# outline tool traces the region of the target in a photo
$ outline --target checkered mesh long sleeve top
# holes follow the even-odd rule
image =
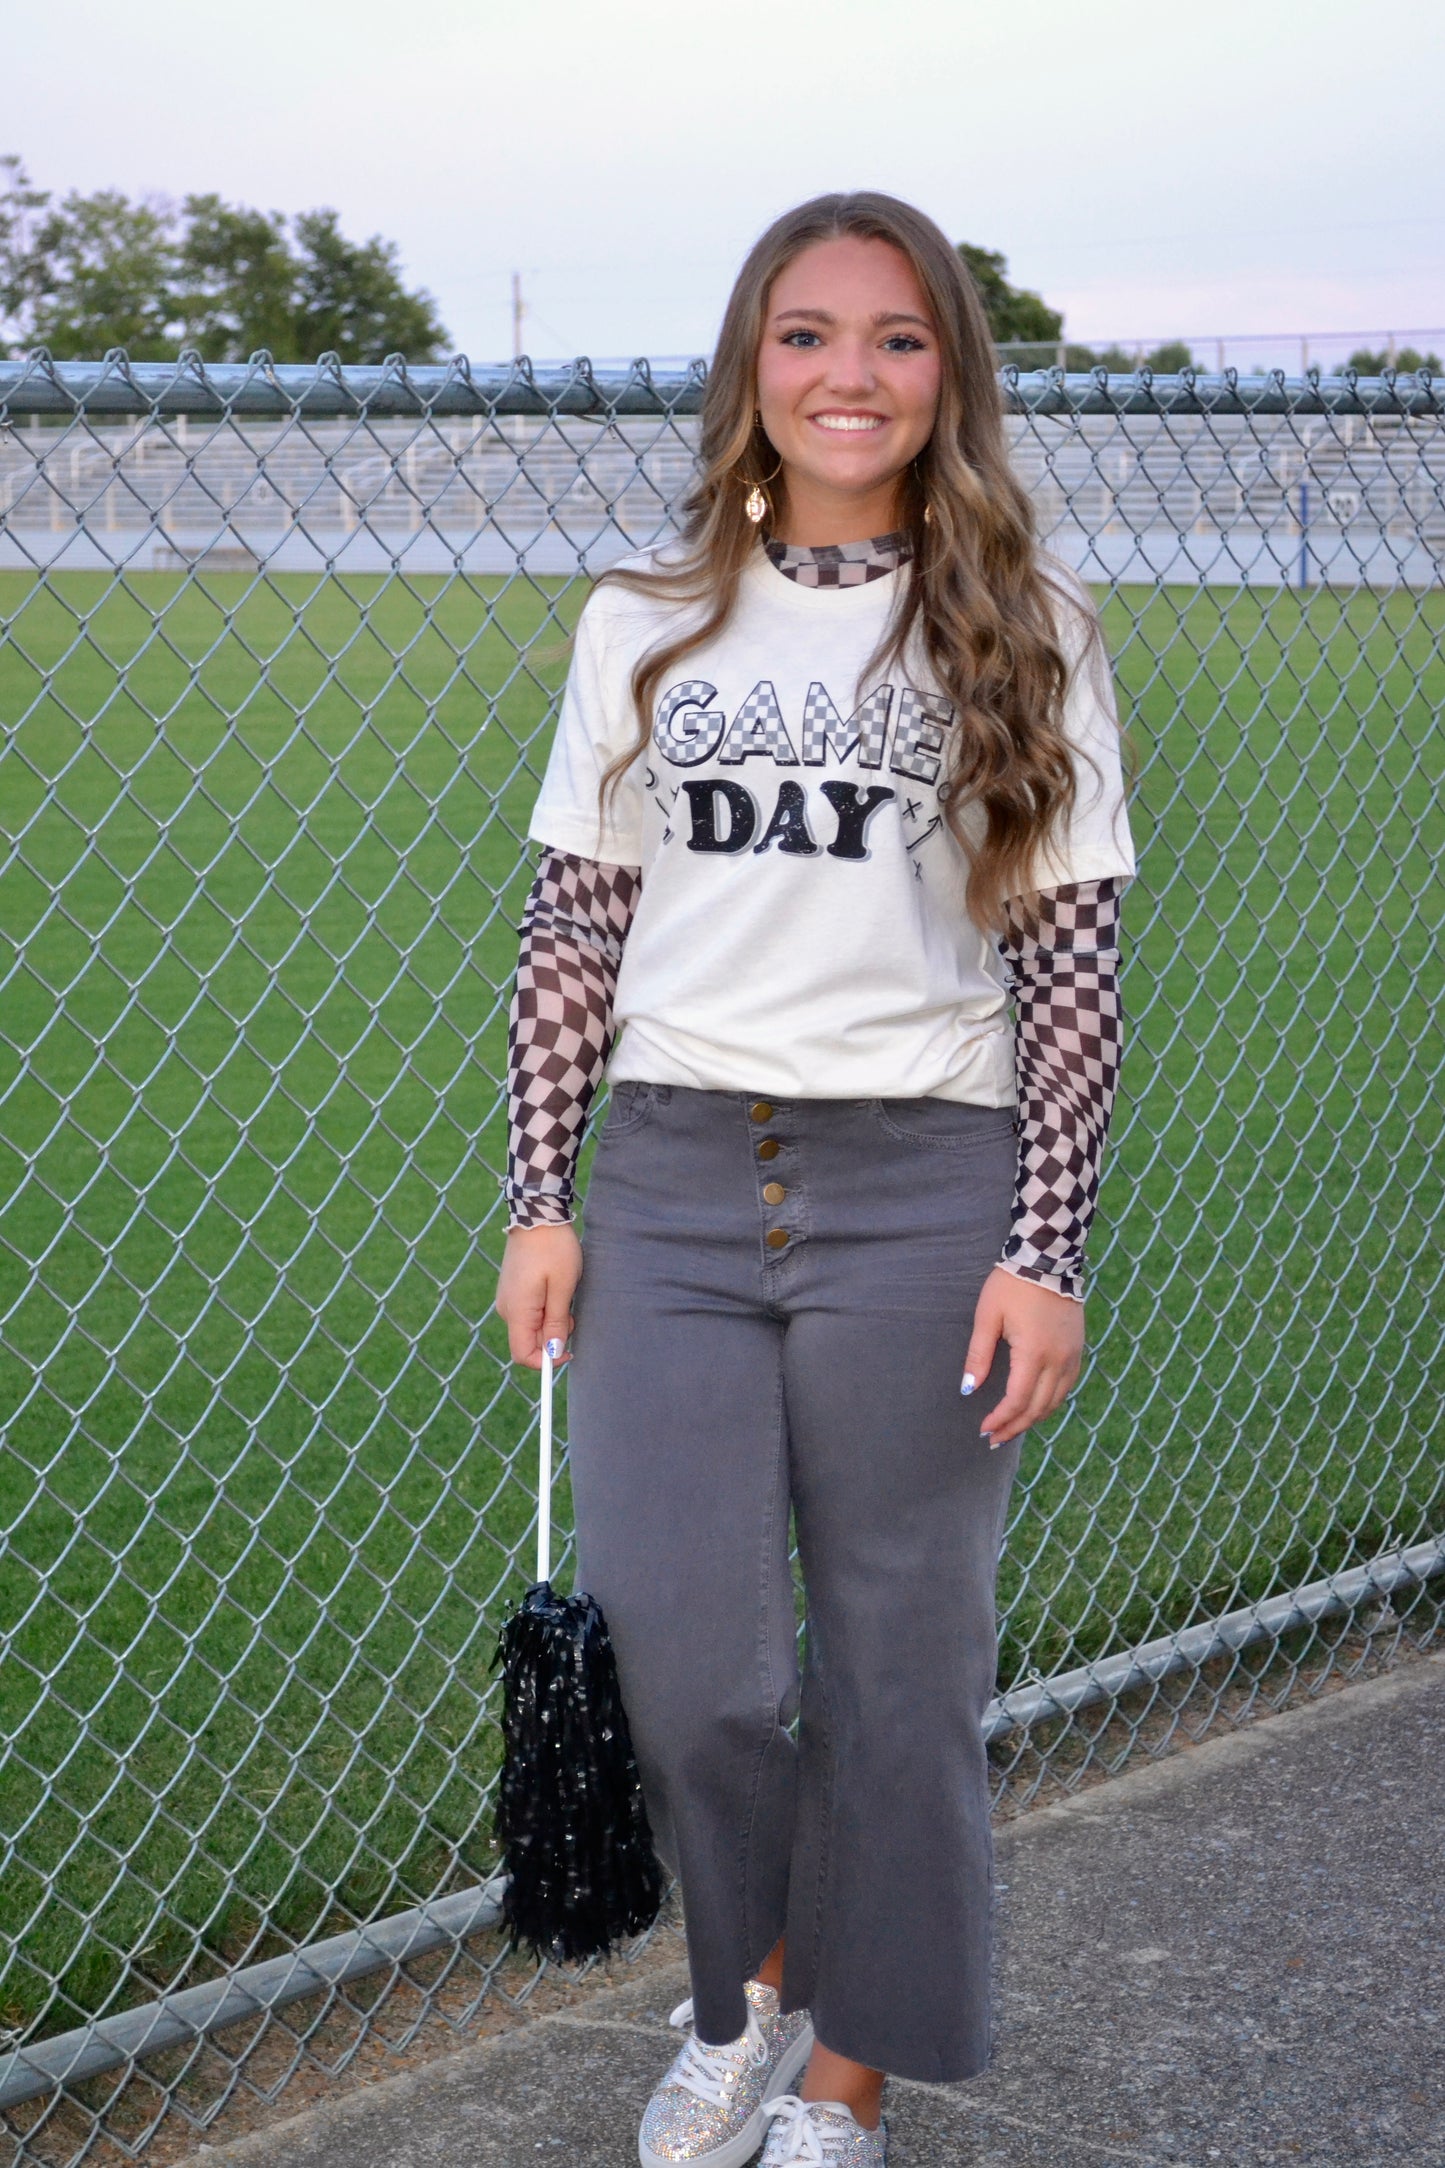
[[[1031,930],[1014,904],[1007,905],[1000,943],[1014,998],[1018,1160],[1011,1226],[999,1262],[1018,1276],[1082,1300],[1084,1247],[1095,1207],[1104,1146],[1117,1088],[1122,1040],[1118,934],[1123,879],[1117,876],[1044,890],[1036,898],[1038,922]],[[513,1228],[567,1223],[572,1217],[574,1175],[588,1109],[609,1054],[617,973],[640,890],[640,870],[546,850],[526,904],[509,1032],[507,1196]],[[769,553],[783,574],[811,587],[856,585],[895,569],[906,549],[906,537],[890,536],[841,548],[806,549],[770,543]]]

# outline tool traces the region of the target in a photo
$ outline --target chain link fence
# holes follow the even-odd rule
[[[473,2029],[485,1997],[530,1987],[497,1943],[488,1806],[497,1757],[490,1665],[498,1619],[522,1589],[535,1512],[534,1380],[511,1372],[489,1303],[502,1234],[504,1016],[529,865],[524,833],[589,572],[664,534],[691,467],[701,374],[240,367],[0,363],[0,1409],[3,2108],[13,2163],[134,2159],[176,2113],[193,2138],[241,2088],[265,2093],[434,2021]],[[1430,378],[1068,377],[1005,371],[1013,449],[1049,546],[1095,585],[1141,770],[1133,815],[1142,869],[1126,903],[1128,1054],[1092,1256],[1091,1361],[1071,1404],[1031,1439],[1007,1544],[991,1751],[1006,1806],[1287,1699],[1438,1630],[1445,1538],[1440,1451],[1439,967],[1445,400]]]

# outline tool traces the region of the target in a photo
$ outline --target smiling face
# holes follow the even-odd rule
[[[780,540],[815,545],[865,539],[894,527],[900,512],[899,478],[930,438],[937,411],[941,378],[939,343],[931,311],[908,257],[888,242],[841,235],[801,250],[773,281],[757,363],[757,401],[765,433],[784,464],[772,493],[781,510],[775,532]]]

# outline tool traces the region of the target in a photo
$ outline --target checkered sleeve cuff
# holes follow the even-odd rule
[[[542,858],[524,911],[517,974],[509,1021],[508,1078],[508,1166],[504,1186],[511,1228],[566,1224],[571,1218],[576,1164],[589,1107],[610,1049],[617,972],[640,890],[640,872],[549,850]]]
[[[1119,907],[1125,880],[1110,878],[1058,887],[1008,902],[1001,949],[1011,975],[1015,1003],[1019,1154],[1011,1229],[999,1262],[1017,1275],[1082,1301],[1084,1247],[1096,1204],[1105,1141],[1117,1090],[1123,1035],[1123,1016],[1119,985]]]

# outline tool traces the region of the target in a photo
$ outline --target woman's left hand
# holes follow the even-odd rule
[[[1008,1383],[1003,1399],[981,1419],[981,1428],[992,1446],[1006,1444],[1049,1415],[1063,1402],[1079,1377],[1085,1341],[1083,1303],[996,1266],[985,1282],[978,1301],[965,1364],[965,1389],[969,1376],[982,1384],[992,1365],[1000,1338],[1008,1342],[1010,1353]]]

